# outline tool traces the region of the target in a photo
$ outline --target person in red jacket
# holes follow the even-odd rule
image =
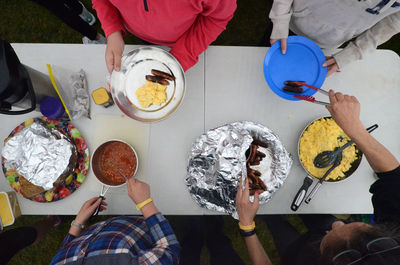
[[[164,0],[136,0],[132,1],[118,0],[92,0],[93,8],[97,11],[97,15],[107,38],[106,59],[107,68],[110,73],[114,70],[119,71],[124,47],[124,42],[123,37],[126,33],[126,30],[138,37],[148,42],[160,45],[164,45],[172,47],[170,53],[175,56],[182,66],[185,71],[191,67],[198,61],[198,57],[219,35],[225,29],[227,24],[233,16],[236,6],[236,0],[176,0],[172,1]]]

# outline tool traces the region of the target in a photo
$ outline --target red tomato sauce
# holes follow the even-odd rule
[[[137,163],[137,159],[133,151],[130,146],[124,143],[120,142],[112,142],[106,146],[103,153],[101,157],[101,167],[105,176],[111,181],[116,184],[121,184],[125,182],[124,178],[118,173],[118,168],[122,174],[128,178],[128,179],[134,175],[136,169]],[[109,162],[112,161],[113,163]]]

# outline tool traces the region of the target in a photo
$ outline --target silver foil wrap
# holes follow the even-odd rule
[[[5,158],[5,166],[8,168],[15,168],[19,174],[35,185],[43,187],[46,191],[53,188],[53,184],[68,167],[72,153],[73,147],[71,142],[62,134],[56,130],[50,130],[36,122],[31,125],[23,129],[6,142],[1,155]],[[57,135],[59,139],[54,135]]]
[[[247,175],[245,152],[249,147],[254,137],[268,144],[268,148],[259,148],[266,156],[259,166],[251,167],[258,170],[262,173],[261,178],[267,187],[267,191],[260,194],[259,198],[260,204],[265,204],[270,200],[274,192],[280,188],[288,175],[293,161],[291,154],[287,152],[277,135],[263,125],[248,121],[237,122],[213,129],[200,136],[193,144],[190,152],[187,170],[186,184],[193,198],[199,205],[208,209],[230,214],[237,219],[235,199],[240,178]]]

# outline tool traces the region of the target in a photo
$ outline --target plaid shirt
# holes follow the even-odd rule
[[[59,251],[53,259],[50,264],[111,264],[111,259],[113,264],[121,264],[125,263],[134,264],[178,264],[180,247],[175,235],[167,220],[160,212],[146,219],[139,217],[115,217],[93,225],[76,237],[69,234],[66,236]]]

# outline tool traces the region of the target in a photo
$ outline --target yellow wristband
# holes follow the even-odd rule
[[[251,225],[249,225],[245,226],[240,224],[240,222],[237,224],[239,224],[239,228],[242,230],[251,230],[255,229],[255,222],[253,221]]]
[[[144,206],[153,201],[152,198],[150,198],[136,205],[136,209],[140,211]]]

